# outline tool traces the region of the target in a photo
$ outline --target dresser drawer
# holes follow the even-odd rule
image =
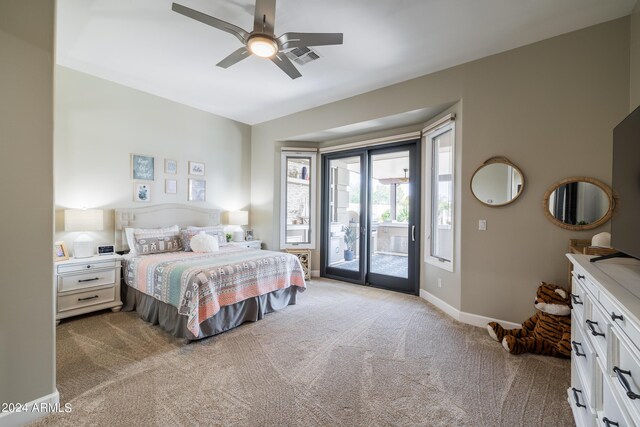
[[[611,387],[610,378],[605,376],[602,381],[602,395],[601,410],[598,415],[599,420],[598,424],[602,426],[634,427],[634,424],[630,420],[624,409],[618,403]]]
[[[93,270],[79,274],[67,274],[62,276],[58,276],[58,292],[62,292],[80,289],[111,284],[115,284],[116,276],[116,272],[114,268],[112,268],[105,270]]]
[[[588,340],[584,337],[581,327],[572,328],[572,351],[571,356],[572,366],[576,368],[581,378],[585,399],[591,406],[595,406],[595,395],[594,374],[596,367],[596,355]]]
[[[629,340],[637,345],[640,344],[640,328],[636,325],[630,322],[628,316],[625,316],[618,306],[602,292],[600,295],[600,302],[604,308],[612,324],[617,325],[624,333]]]
[[[581,324],[584,319],[585,309],[586,293],[584,288],[576,278],[573,278],[572,283],[572,291],[571,296],[572,308],[572,312],[576,314],[578,319]]]
[[[586,398],[581,380],[574,369],[572,369],[572,380],[571,382],[572,386],[567,390],[568,396],[568,401],[571,407],[577,427],[591,427],[595,425],[595,415],[591,406]]]
[[[617,345],[617,358],[612,362],[613,370],[613,387],[622,398],[623,405],[627,407],[629,413],[633,414],[634,419],[640,420],[640,361],[635,353],[618,337],[616,331]]]
[[[95,260],[96,257],[94,257],[85,263],[62,264],[57,266],[57,270],[58,274],[61,274],[71,272],[76,272],[93,270],[97,269],[114,268],[119,261],[115,260]]]
[[[58,305],[57,310],[60,312],[113,301],[115,300],[115,288],[113,287],[71,294],[62,296],[58,296]]]
[[[599,295],[599,291],[596,285],[591,282],[586,275],[584,270],[579,266],[574,266],[573,274],[573,278],[586,290],[590,293],[598,300]]]
[[[610,333],[610,323],[602,311],[598,308],[597,303],[593,301],[591,296],[588,296],[590,311],[585,317],[583,328],[586,338],[589,339],[595,350],[602,362],[603,366],[608,366],[606,365],[608,355],[607,348],[607,340]]]

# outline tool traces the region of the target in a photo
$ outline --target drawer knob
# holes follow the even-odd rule
[[[94,295],[94,296],[82,298],[78,298],[78,301],[85,301],[95,299],[100,297],[98,295]]]
[[[585,279],[585,276],[580,274],[577,275],[577,276],[579,280]]]
[[[91,268],[91,265],[87,265],[86,268],[89,269]]]
[[[620,423],[614,422],[610,420],[606,417],[604,417],[603,420],[603,422],[607,427],[614,426],[618,427]]]
[[[616,312],[612,312],[611,314],[611,318],[613,321],[620,320],[624,320],[624,316],[622,315],[618,315],[614,313]]]
[[[572,391],[574,396],[575,403],[577,407],[582,407],[586,408],[586,405],[580,403],[578,395],[578,393],[581,393],[582,395],[582,391],[577,389],[574,387],[572,387]]]
[[[574,349],[575,354],[579,357],[585,357],[586,359],[586,355],[585,353],[581,353],[578,349],[578,345],[581,346],[582,346],[582,344],[578,342],[574,341],[572,341],[572,345]]]
[[[574,294],[570,294],[570,296],[574,305],[583,305],[583,302],[581,301],[579,296]]]
[[[591,334],[594,336],[600,336],[605,337],[605,333],[597,332],[595,329],[594,325],[598,325],[598,322],[597,322],[590,320],[586,320],[586,322],[590,330],[591,330]]]
[[[632,400],[640,399],[640,395],[633,392],[630,385],[628,381],[624,375],[632,376],[630,371],[623,370],[614,365],[613,370],[617,377],[620,383],[624,389],[628,398]]]

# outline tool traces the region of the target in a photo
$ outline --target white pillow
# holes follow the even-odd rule
[[[196,235],[191,238],[190,243],[191,248],[193,252],[200,253],[216,252],[219,251],[218,239],[215,237],[202,232]]]
[[[131,228],[129,227],[125,228],[125,233],[128,246],[130,251],[129,254],[132,255],[136,255],[137,253],[135,248],[136,240],[134,234],[137,232],[155,232],[163,234],[179,234],[179,229],[180,231],[178,224],[170,227],[149,229],[137,228]]]

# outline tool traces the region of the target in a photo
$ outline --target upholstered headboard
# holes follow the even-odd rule
[[[129,227],[142,228],[154,228],[171,226],[176,224],[180,227],[218,225],[220,224],[220,210],[216,209],[208,209],[196,207],[188,205],[174,204],[159,204],[138,208],[115,209],[115,241],[116,251],[121,251],[129,249],[127,243],[125,233],[125,228]]]

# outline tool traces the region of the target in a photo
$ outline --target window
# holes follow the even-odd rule
[[[315,183],[317,174],[316,167],[316,152],[303,152],[283,151],[281,157],[282,161],[281,194],[281,245],[281,249],[294,248],[300,248],[315,249],[315,232],[314,227],[316,220],[316,205],[315,200],[316,194]]]
[[[453,272],[454,252],[454,204],[455,196],[454,192],[455,186],[455,145],[454,126],[453,122],[449,122],[445,125],[437,128],[426,135],[428,162],[430,166],[429,193],[427,200],[428,205],[426,210],[429,214],[428,233],[427,239],[429,246],[426,252],[426,262]]]

